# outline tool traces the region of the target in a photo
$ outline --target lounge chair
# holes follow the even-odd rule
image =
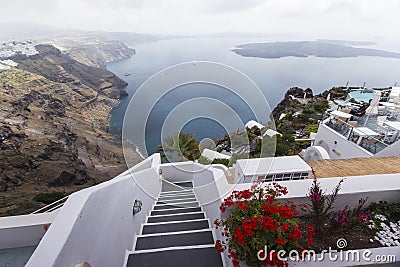
[[[369,149],[373,144],[374,148],[374,153],[376,153],[376,146],[378,142],[382,137],[380,134],[379,136],[377,136],[369,138],[363,138],[361,141],[361,145],[366,145]]]
[[[333,124],[333,128],[340,127],[341,130],[347,119],[343,117],[337,117],[339,118],[332,119],[331,122]]]
[[[345,135],[348,139],[348,140],[352,139],[353,140],[354,138],[358,138],[359,136],[353,132],[353,128],[357,127],[358,123],[357,121],[349,121],[347,127],[346,133]]]

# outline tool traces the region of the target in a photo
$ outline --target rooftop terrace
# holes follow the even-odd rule
[[[338,100],[331,102],[331,109],[326,113],[326,118],[323,123],[349,140],[359,145],[373,154],[377,153],[399,140],[400,134],[400,99],[396,90],[392,89],[392,93],[388,95],[383,92],[377,91],[372,91],[372,94],[376,96],[371,100],[369,105],[364,102],[365,108],[361,107],[363,102],[359,102]],[[370,91],[367,95],[371,95]]]

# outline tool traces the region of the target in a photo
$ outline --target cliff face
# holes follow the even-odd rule
[[[127,58],[131,57],[135,54],[135,50],[127,47],[124,43],[118,41],[112,40],[106,40],[108,41],[97,42],[95,45],[91,44],[79,44],[75,46],[69,48],[65,51],[69,56],[77,61],[90,66],[102,68],[106,69],[106,63],[109,62]]]
[[[0,72],[0,216],[26,213],[39,208],[40,204],[31,200],[39,192],[61,191],[67,194],[113,177],[126,169],[121,144],[117,138],[108,134],[108,110],[117,104],[119,87],[125,84],[116,76],[105,70],[86,66],[62,54],[56,49],[50,46],[38,46],[40,54],[31,58],[14,58],[20,65],[16,68]]]
[[[296,87],[295,87],[288,89],[284,97],[273,110],[272,115],[275,120],[278,120],[280,115],[281,114],[287,111],[287,109],[295,106],[295,103],[300,104],[298,100],[296,99],[311,99],[315,96],[313,96],[313,92],[310,88],[304,89]]]
[[[43,76],[49,80],[55,82],[67,84],[74,86],[79,86],[83,85],[88,87],[102,95],[115,99],[119,99],[121,94],[121,90],[128,84],[111,72],[110,72],[105,69],[89,66],[75,60],[70,57],[51,45],[37,45],[36,49],[40,54],[28,57],[20,55],[18,55],[11,58],[19,64],[18,68],[32,72]]]

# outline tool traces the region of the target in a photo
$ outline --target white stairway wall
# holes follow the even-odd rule
[[[123,266],[126,251],[132,249],[135,235],[139,233],[141,226],[156,200],[153,196],[157,196],[161,188],[157,166],[158,156],[153,162],[153,157],[144,160],[152,162],[138,165],[142,171],[136,172],[132,167],[131,174],[127,172],[105,183],[72,194],[59,213],[27,264],[28,267],[43,266],[66,266],[70,267],[83,262],[87,262],[93,266]],[[132,212],[135,199],[141,200],[143,204],[141,212],[133,216]],[[147,170],[142,166],[154,166]]]

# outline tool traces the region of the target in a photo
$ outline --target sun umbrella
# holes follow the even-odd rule
[[[376,91],[374,97],[371,101],[369,106],[366,111],[366,113],[367,117],[365,121],[364,126],[366,125],[368,120],[371,115],[377,115],[378,113],[378,109],[380,97],[380,94],[377,92]]]

